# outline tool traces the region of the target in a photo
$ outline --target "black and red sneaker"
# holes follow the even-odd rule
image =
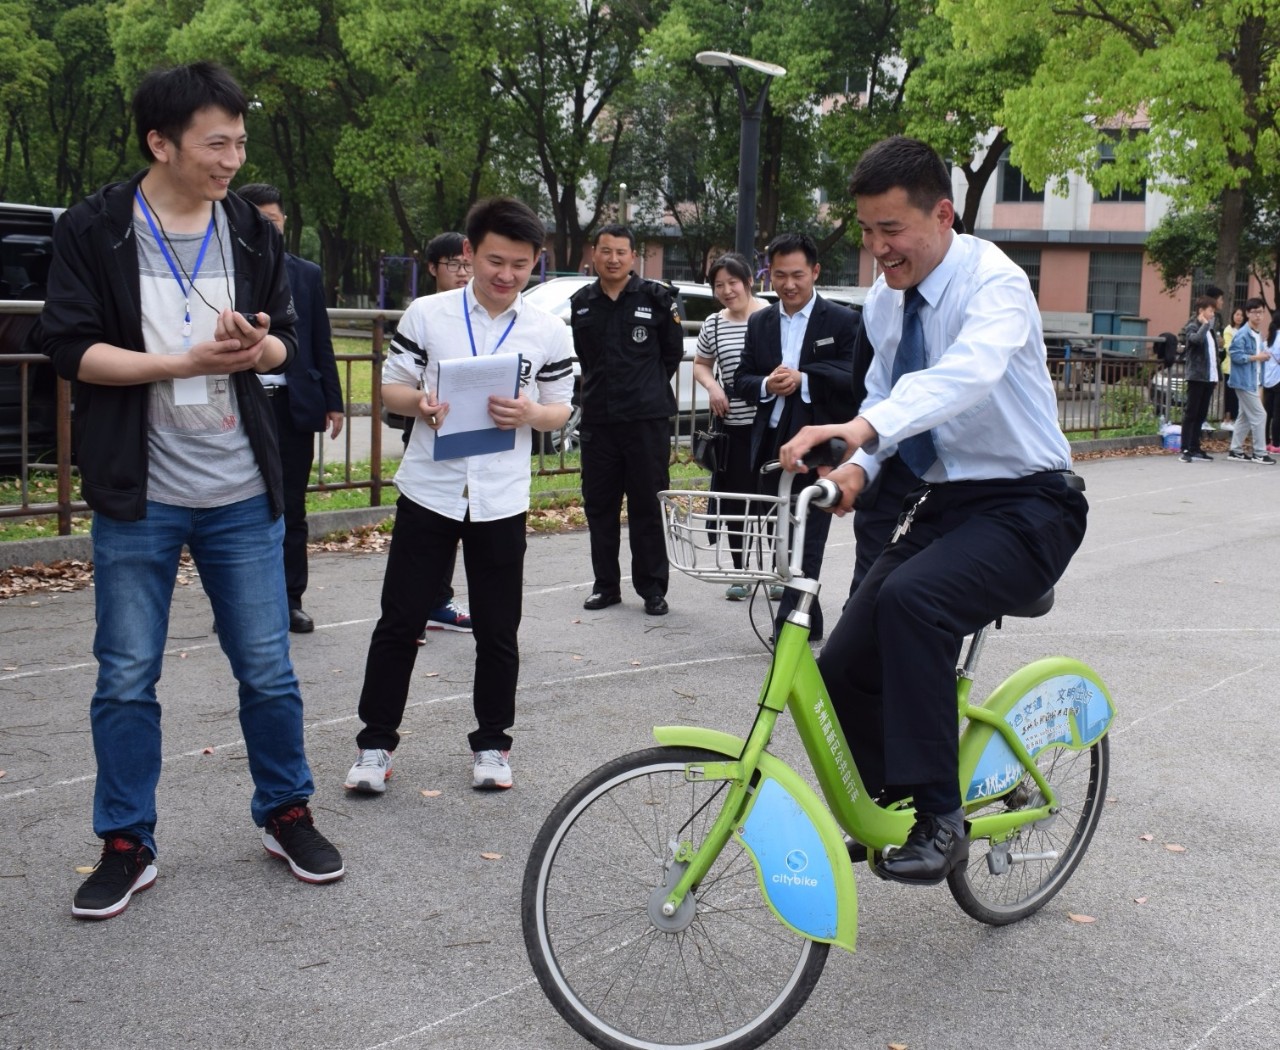
[[[105,838],[102,855],[94,870],[77,891],[73,900],[72,913],[76,918],[97,920],[113,917],[127,908],[133,893],[145,890],[153,884],[157,876],[153,852],[131,835],[115,834]]]
[[[293,802],[279,808],[267,820],[263,832],[263,844],[268,853],[277,858],[286,861],[295,877],[307,883],[325,883],[342,878],[345,871],[340,853],[315,827],[309,807],[304,802]]]

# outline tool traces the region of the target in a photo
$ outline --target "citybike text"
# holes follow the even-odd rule
[[[790,886],[817,887],[819,884],[818,880],[806,875],[781,874],[772,875],[771,881],[776,884],[780,884]]]

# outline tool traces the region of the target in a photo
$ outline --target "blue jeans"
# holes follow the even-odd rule
[[[128,523],[95,513],[93,523],[96,631],[93,651],[100,667],[90,715],[97,766],[93,830],[100,838],[120,831],[136,836],[155,853],[155,793],[161,769],[161,709],[156,697],[179,558],[184,544],[189,548],[211,602],[221,644],[239,684],[240,720],[255,788],[250,810],[258,827],[279,806],[308,799],[315,789],[304,753],[302,696],[289,656],[288,609],[282,566],[283,520],[272,519],[266,494],[218,508],[185,508],[148,501],[146,518]]]

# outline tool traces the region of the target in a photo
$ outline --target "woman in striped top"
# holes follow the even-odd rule
[[[742,353],[750,315],[769,304],[753,295],[753,276],[748,261],[738,253],[727,253],[718,257],[709,268],[708,278],[717,299],[725,308],[704,321],[698,337],[693,373],[695,379],[708,393],[711,410],[720,420],[727,437],[727,465],[712,477],[712,491],[750,493],[755,489],[750,463],[750,440],[755,407],[742,400],[728,397]],[[730,530],[729,543],[735,567],[742,568],[741,531]],[[745,512],[746,502],[725,500],[720,505],[720,513],[741,514]],[[745,584],[732,584],[725,593],[728,600],[741,600],[750,594]]]

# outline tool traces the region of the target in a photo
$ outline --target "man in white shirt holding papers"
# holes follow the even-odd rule
[[[417,419],[396,479],[400,494],[381,598],[381,615],[371,638],[359,708],[358,758],[344,784],[350,790],[380,795],[390,774],[420,637],[457,543],[461,539],[476,650],[473,698],[477,727],[469,736],[475,789],[504,789],[512,786],[509,756],[519,665],[518,642],[530,483],[531,431],[558,431],[569,415],[573,384],[571,339],[565,323],[520,298],[545,239],[545,226],[526,205],[509,197],[478,202],[467,215],[464,257],[472,263],[474,276],[463,288],[416,299],[402,317],[382,373],[384,401],[390,411]],[[513,396],[493,394],[487,397],[487,416],[496,431],[514,431],[514,448],[482,454],[470,450],[504,442],[482,431],[466,435],[467,454],[451,459],[449,427],[437,448],[437,437],[450,412],[448,378],[442,399],[436,395],[440,361],[519,354],[511,359]]]

